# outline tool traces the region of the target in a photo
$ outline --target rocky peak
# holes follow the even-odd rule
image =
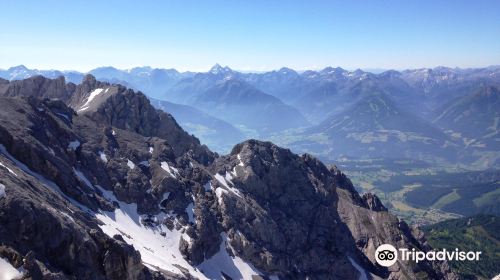
[[[6,96],[10,97],[19,96],[35,96],[41,98],[46,98],[59,99],[65,101],[70,97],[71,93],[65,82],[65,78],[61,76],[55,79],[49,79],[39,75],[38,75],[22,80],[18,80],[12,81],[8,83],[4,83],[0,88],[0,96]]]
[[[402,75],[401,72],[394,70],[388,70],[383,72],[378,75],[380,78],[395,79],[400,79]]]
[[[14,66],[9,68],[8,71],[25,71],[30,70],[24,65],[17,65],[19,66]]]
[[[95,89],[98,83],[96,79],[93,75],[89,74],[88,74],[86,75],[85,75],[80,85],[84,88],[82,89],[90,90]]]
[[[292,69],[286,67],[282,67],[282,68],[278,70],[278,74],[279,73],[283,75],[297,76],[298,75],[296,71]]]
[[[216,75],[224,75],[232,72],[232,69],[227,66],[223,67],[221,65],[217,64],[215,64],[209,71],[209,73]]]
[[[342,278],[356,273],[354,268],[344,263],[349,260],[334,252],[351,251],[355,256],[354,247],[344,246],[353,242],[346,242],[348,235],[336,212],[337,195],[335,191],[334,177],[322,163],[309,155],[297,156],[287,149],[281,148],[271,143],[254,140],[249,140],[235,146],[230,155],[217,159],[211,168],[216,177],[211,183],[218,199],[218,210],[222,218],[221,230],[228,233],[231,247],[245,260],[250,261],[259,269],[286,278],[304,278],[311,274],[320,278],[328,275]],[[308,254],[314,251],[313,255]]]
[[[63,101],[79,114],[84,114],[90,116],[95,120],[104,124],[137,133],[149,137],[155,136],[167,140],[178,157],[190,151],[194,159],[206,164],[210,162],[216,157],[206,146],[201,145],[198,139],[184,131],[170,114],[155,109],[144,94],[126,88],[120,85],[111,85],[106,82],[99,82],[94,76],[87,74],[78,86],[71,83],[66,84],[63,75],[56,79],[49,79],[42,76],[34,76],[24,80],[5,82],[0,85],[0,96],[12,97],[17,96],[31,96],[41,98],[58,99]],[[64,115],[72,116],[72,112]]]
[[[217,230],[228,233],[228,239],[232,249],[245,260],[253,263],[258,269],[287,279],[292,278],[302,279],[312,275],[316,278],[347,278],[357,275],[363,277],[351,264],[361,265],[367,269],[362,272],[365,276],[392,277],[397,278],[403,275],[413,275],[413,269],[403,264],[400,268],[405,271],[394,273],[376,265],[372,249],[386,241],[395,244],[400,235],[377,237],[376,232],[382,232],[382,224],[397,232],[402,232],[405,236],[401,246],[409,246],[413,242],[417,242],[396,217],[389,214],[376,196],[368,195],[361,198],[345,175],[335,167],[329,169],[318,160],[307,154],[300,156],[293,154],[290,150],[281,148],[271,143],[254,140],[249,140],[235,146],[229,155],[218,158],[210,168],[215,176],[211,183],[212,191],[216,193],[217,216],[222,216],[222,222]],[[201,254],[195,245],[186,251],[188,256]],[[198,237],[203,240],[214,234],[201,235]],[[424,269],[425,265],[414,270]],[[313,255],[307,253],[315,251]]]
[[[320,73],[325,74],[342,74],[348,71],[340,67],[334,67],[336,68],[331,67],[327,67],[320,71]]]
[[[243,167],[242,177],[239,176],[245,183],[241,185],[244,190],[256,195],[257,197],[272,200],[273,197],[291,198],[297,195],[304,197],[312,197],[319,193],[325,195],[329,192],[333,191],[333,178],[328,170],[323,164],[313,157],[309,155],[299,156],[293,153],[288,149],[281,148],[269,142],[263,142],[255,140],[249,140],[235,146],[232,151],[229,159],[232,164]],[[315,180],[309,180],[307,173],[315,174]]]
[[[151,137],[155,136],[167,140],[177,157],[191,151],[196,160],[202,163],[206,164],[212,161],[215,156],[206,146],[202,146],[197,138],[189,134],[182,129],[171,115],[160,110],[156,110],[150,103],[149,99],[144,94],[128,89],[116,89],[111,93],[103,96],[102,102],[96,106],[94,110],[88,113],[96,122],[104,123],[110,126],[134,132],[144,136]]]
[[[362,70],[358,68],[357,70],[356,68],[356,70],[351,73],[353,73],[358,76],[360,76],[366,73],[367,72],[365,72]]]
[[[106,82],[101,82],[97,80],[92,74],[85,75],[80,84],[76,85],[73,93],[68,103],[71,107],[77,111],[91,109],[96,106],[91,106],[90,102],[99,103],[95,101],[97,101],[105,99],[101,93],[109,93],[110,84]],[[124,87],[120,85],[117,85],[113,87],[115,93],[119,91],[124,90]]]
[[[363,194],[362,198],[366,205],[368,209],[379,212],[380,211],[387,211],[387,208],[385,207],[377,196],[371,193],[367,193]]]

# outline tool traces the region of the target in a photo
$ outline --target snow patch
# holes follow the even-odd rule
[[[221,242],[219,250],[215,255],[201,263],[198,267],[203,273],[207,277],[210,279],[227,279],[223,276],[222,272],[234,279],[251,280],[253,275],[263,275],[251,264],[246,262],[237,256],[230,256],[228,253],[226,248],[232,249],[228,241],[227,233],[221,233],[222,242]]]
[[[191,266],[184,258],[179,250],[180,239],[183,238],[189,241],[189,237],[180,230],[175,230],[170,231],[162,222],[168,214],[161,213],[152,219],[159,222],[145,226],[141,221],[143,218],[137,212],[137,204],[128,204],[119,201],[110,193],[110,198],[118,202],[120,207],[111,212],[100,210],[95,217],[105,224],[100,226],[104,233],[111,237],[116,234],[122,235],[125,241],[139,251],[141,255],[142,262],[149,267],[155,270],[161,269],[167,271],[177,274],[182,274],[178,266],[185,268],[192,275],[200,279],[209,279],[197,269]]]
[[[218,181],[230,191],[234,194],[239,197],[242,197],[240,191],[236,188],[233,187],[228,184],[229,183],[232,185],[234,185],[232,181],[233,178],[231,174],[227,172],[226,173],[224,177],[218,173],[214,176],[217,181]]]
[[[232,185],[234,185],[234,183],[232,181],[233,177],[231,173],[226,172],[224,179]],[[235,174],[236,174],[235,170],[234,173]]]
[[[109,162],[108,161],[106,154],[104,152],[100,151],[99,154],[101,160],[105,163]]]
[[[174,177],[172,178],[177,178],[177,177],[179,174],[178,169],[169,165],[167,162],[163,161],[162,163],[161,161],[161,168],[168,172],[170,176]]]
[[[6,259],[2,258],[0,258],[0,280],[8,280],[17,279],[21,278],[24,274],[24,270],[22,268],[18,269],[17,269],[10,264]]]
[[[154,150],[154,148],[153,147],[149,147],[149,153],[151,153],[152,154]]]
[[[161,204],[163,203],[163,201],[167,200],[169,198],[170,194],[170,192],[165,192],[162,196],[162,200],[161,198],[159,207],[162,208],[163,208]]]
[[[76,150],[80,145],[81,144],[79,140],[75,140],[70,142],[69,141],[68,148],[69,149],[76,151]]]
[[[214,175],[216,176],[214,176],[217,181],[218,181],[227,188],[229,188],[229,187],[225,178],[223,177],[218,173],[216,174]]]
[[[131,170],[135,168],[135,165],[131,160],[127,159],[127,165]]]
[[[139,165],[142,165],[146,167],[149,167],[150,165],[148,161],[143,161],[139,162]]]
[[[85,104],[81,106],[81,107],[78,111],[78,112],[83,111],[87,109],[88,109],[89,105],[94,98],[98,96],[102,91],[103,93],[103,88],[98,88],[93,91],[92,91],[87,99]]]
[[[190,222],[194,224],[195,224],[194,214],[193,210],[194,206],[194,203],[191,203],[187,206],[186,211],[188,215],[189,221]]]
[[[244,167],[244,164],[241,158],[241,155],[239,154],[238,153],[237,157],[239,161],[239,164],[237,165]]]
[[[170,166],[170,169],[173,170],[174,173],[178,175],[179,174],[178,169],[172,166]]]
[[[165,200],[169,198],[170,192],[166,192],[163,194],[162,201]]]
[[[219,187],[215,191],[218,201],[219,205],[222,205],[223,203],[222,197],[224,193],[228,193],[228,191],[224,189]]]
[[[0,166],[1,166],[7,169],[9,172],[17,177],[18,175],[11,169],[5,165],[1,162],[0,161]]]

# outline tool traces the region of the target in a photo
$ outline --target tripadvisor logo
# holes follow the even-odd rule
[[[392,265],[396,262],[398,258],[397,255],[397,251],[395,247],[389,244],[381,244],[376,250],[375,254],[375,258],[377,263],[383,266],[388,267]]]
[[[437,251],[432,250],[427,252],[418,251],[414,248],[410,250],[405,248],[401,248],[397,249],[393,246],[389,244],[382,244],[375,250],[375,260],[379,265],[387,267],[392,266],[397,260],[408,261],[414,261],[417,263],[424,260],[432,261],[437,260],[444,261],[442,260],[455,261],[476,261],[480,259],[481,251],[461,251],[457,248],[451,251],[444,249]]]

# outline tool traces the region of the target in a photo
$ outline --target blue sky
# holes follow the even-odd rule
[[[155,67],[205,71],[217,62],[235,69],[257,71],[275,69],[285,66],[297,69],[318,69],[327,66],[340,66],[348,69],[361,68],[391,68],[395,69],[443,66],[457,67],[477,67],[500,64],[500,1],[469,0],[429,1],[420,0],[312,1],[98,1],[88,0],[0,1],[2,8],[0,19],[0,68],[23,64],[31,68],[46,69],[70,69],[86,71],[96,67],[110,65],[120,68],[149,65]]]

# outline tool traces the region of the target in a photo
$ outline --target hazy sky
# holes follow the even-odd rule
[[[316,69],[328,66],[340,66],[346,68],[411,68],[443,66],[476,67],[500,64],[500,1],[465,0],[433,1],[379,0],[353,1],[254,1],[209,1],[88,1],[70,0],[6,1],[0,0],[0,68],[23,64],[31,68],[87,71],[94,67],[111,65],[120,68],[149,65],[155,67],[204,71],[217,62],[241,70],[269,70],[285,66],[297,69]]]

